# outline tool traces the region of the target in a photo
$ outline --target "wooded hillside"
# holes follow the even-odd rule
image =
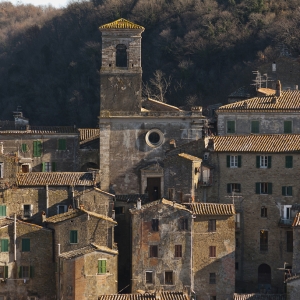
[[[99,112],[99,75],[101,52],[101,36],[98,26],[122,17],[145,27],[142,42],[143,81],[151,87],[150,80],[156,70],[162,71],[171,84],[165,96],[167,103],[180,106],[189,105],[206,105],[219,102],[225,103],[229,94],[242,85],[249,84],[253,78],[251,71],[261,64],[274,61],[281,55],[297,58],[300,52],[300,7],[299,0],[115,0],[93,0],[89,2],[74,3],[63,9],[56,9],[49,7],[35,7],[31,5],[14,6],[8,2],[0,4],[0,119],[11,119],[13,110],[20,106],[32,125],[71,125],[75,124],[79,127],[96,126]]]

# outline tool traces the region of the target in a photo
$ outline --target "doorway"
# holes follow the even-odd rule
[[[161,198],[161,177],[149,177],[151,178],[147,178],[147,186],[146,190],[148,193],[149,201],[153,201],[157,200]]]

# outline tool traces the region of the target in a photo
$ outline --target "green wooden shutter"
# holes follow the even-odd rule
[[[240,168],[242,164],[242,159],[241,155],[238,155],[238,167]]]
[[[292,133],[292,121],[284,121],[284,133]]]
[[[293,166],[293,156],[286,156],[285,159],[285,167],[288,168],[292,168]]]
[[[0,216],[6,216],[6,205],[0,205]]]
[[[42,165],[42,172],[45,172],[45,162],[43,162]]]
[[[272,183],[268,183],[268,194],[272,194]]]
[[[34,141],[33,144],[33,156],[36,157],[40,157],[42,152],[42,146],[41,141]]]
[[[268,168],[272,168],[271,167],[272,156],[268,156]]]
[[[34,266],[30,266],[30,278],[33,278],[34,276]]]
[[[106,260],[101,260],[101,273],[104,274],[106,273]]]
[[[287,189],[287,194],[288,196],[292,196],[292,186],[288,186]]]
[[[77,230],[71,230],[70,233],[70,243],[77,243]]]
[[[282,195],[284,195],[285,197],[286,193],[286,186],[282,186]]]
[[[227,184],[227,193],[231,193],[231,184],[229,184],[231,183]]]
[[[26,252],[30,251],[30,239],[26,238],[25,238],[23,239],[22,240],[22,252]]]
[[[237,188],[240,193],[241,191],[241,184],[237,184]]]
[[[227,133],[235,133],[235,121],[227,121]]]
[[[259,133],[259,121],[252,121],[251,124],[251,133]]]
[[[56,163],[54,162],[52,162],[52,172],[55,172],[56,170]]]
[[[260,168],[260,156],[256,156],[256,167],[259,168]]]
[[[4,269],[4,278],[8,278],[8,266],[5,266]]]
[[[259,183],[255,183],[256,187],[256,194],[260,194],[260,183],[258,182]]]
[[[59,139],[58,142],[58,150],[66,150],[66,139]]]
[[[22,152],[27,152],[28,149],[27,144],[22,144]]]
[[[8,252],[8,239],[1,239],[1,252]]]
[[[226,160],[227,158],[227,167],[230,167],[230,155],[227,155]]]
[[[19,266],[18,269],[18,277],[21,278],[22,278],[22,266]]]

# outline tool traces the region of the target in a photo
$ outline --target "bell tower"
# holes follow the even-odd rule
[[[102,34],[102,65],[100,71],[100,115],[113,115],[118,112],[130,114],[138,114],[141,110],[141,87],[142,79],[141,56],[141,35],[145,28],[123,19],[119,19],[111,23],[100,26],[100,30]]]

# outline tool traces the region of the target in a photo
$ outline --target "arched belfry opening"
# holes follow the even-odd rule
[[[128,67],[127,50],[127,49],[126,45],[122,44],[118,44],[116,47],[116,67]]]

